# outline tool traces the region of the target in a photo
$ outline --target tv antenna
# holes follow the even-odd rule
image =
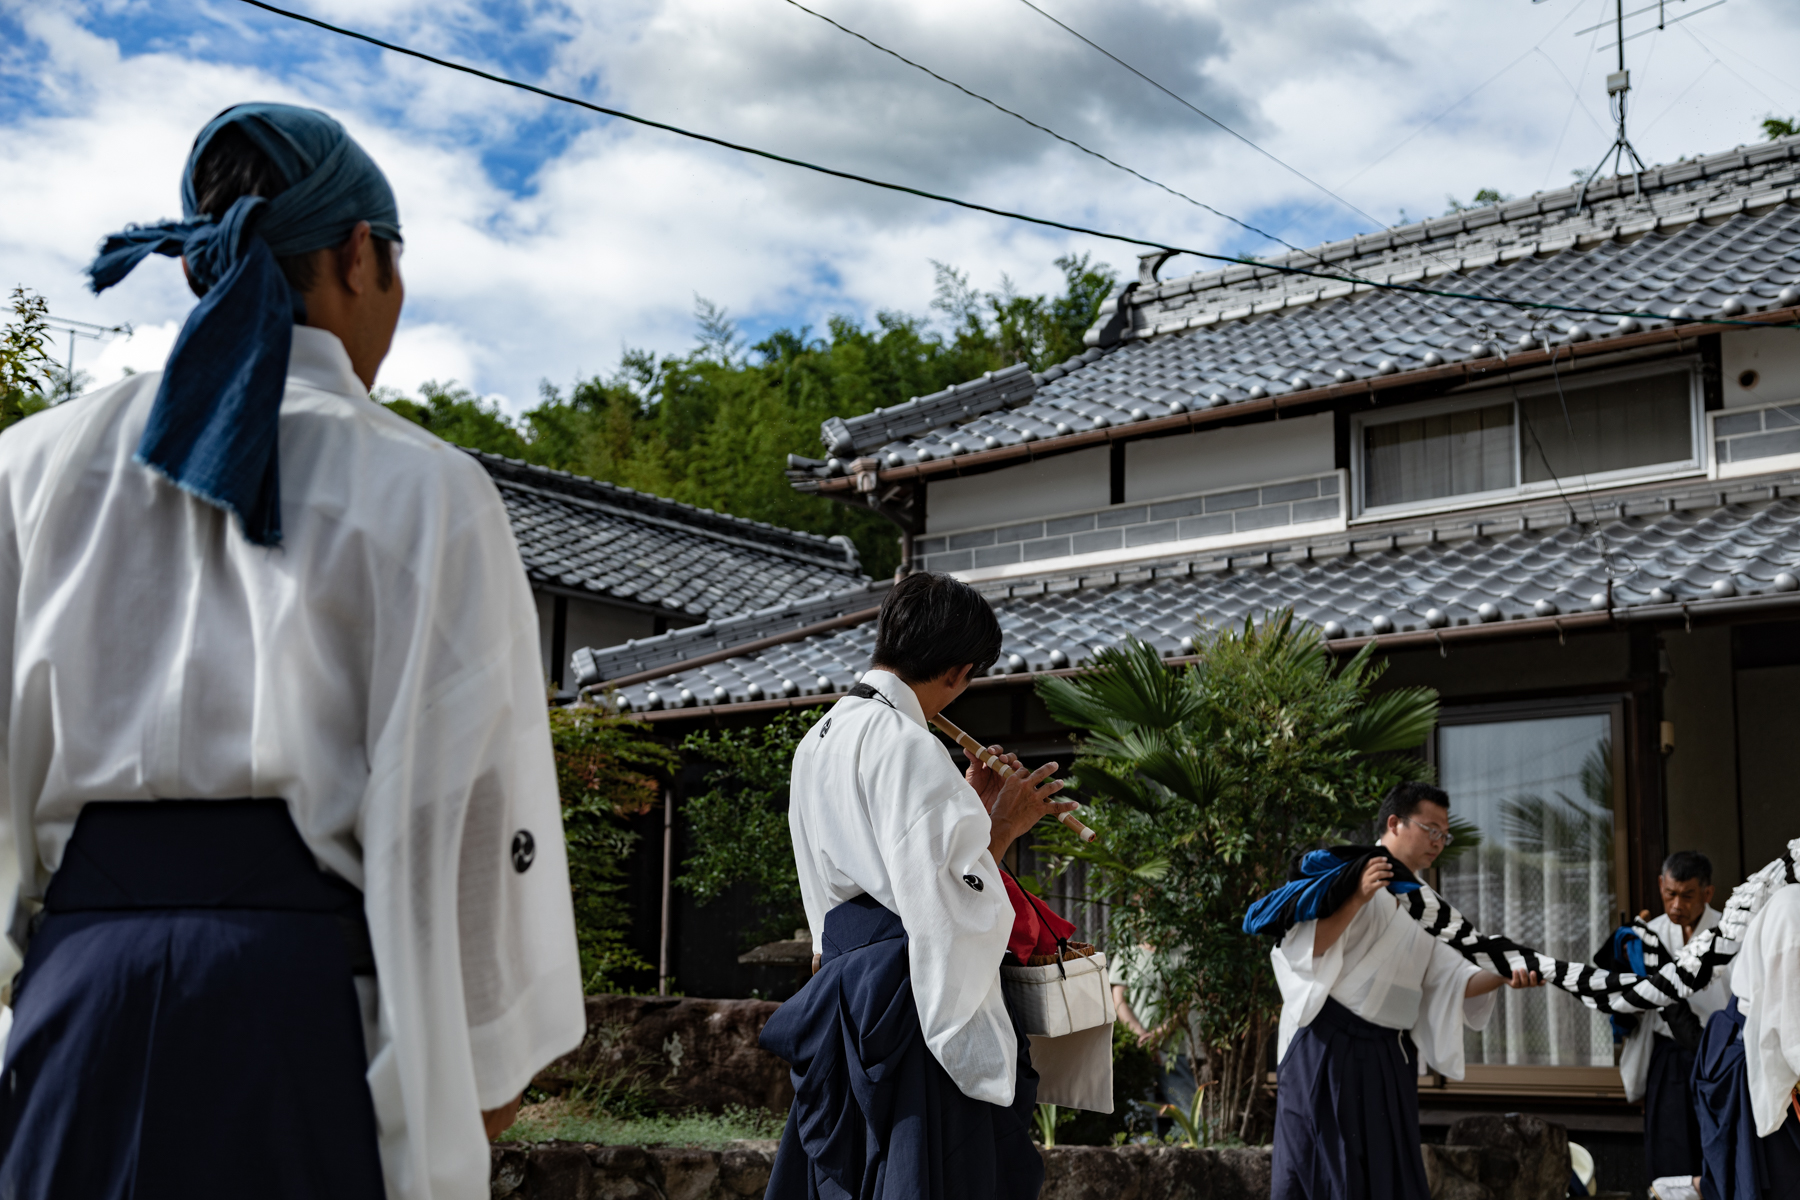
[[[64,378],[62,382],[63,399],[73,399],[75,380],[75,354],[77,339],[83,338],[98,341],[115,336],[131,337],[134,331],[130,323],[109,326],[50,315],[46,317],[46,328],[66,333],[70,339]]]
[[[1629,73],[1625,66],[1623,0],[1615,0],[1615,20],[1617,39],[1617,69],[1607,76],[1606,83],[1609,105],[1616,122],[1616,135],[1614,141],[1602,155],[1596,166],[1582,182],[1577,198],[1576,213],[1584,212],[1587,189],[1612,158],[1614,175],[1621,175],[1623,164],[1627,157],[1633,164],[1634,196],[1642,198],[1641,174],[1648,168],[1629,140],[1627,132],[1627,101],[1630,88]],[[1661,18],[1659,5],[1659,28]]]

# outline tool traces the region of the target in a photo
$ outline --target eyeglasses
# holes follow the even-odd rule
[[[1440,830],[1433,826],[1420,823],[1409,818],[1405,818],[1405,823],[1412,825],[1426,834],[1434,846],[1447,847],[1454,841],[1454,835],[1448,831]]]

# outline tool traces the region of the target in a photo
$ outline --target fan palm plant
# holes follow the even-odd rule
[[[1242,914],[1252,901],[1283,881],[1295,852],[1346,838],[1346,831],[1369,819],[1389,786],[1429,771],[1413,754],[1435,727],[1438,697],[1427,688],[1373,690],[1385,667],[1368,647],[1344,661],[1331,654],[1318,631],[1283,610],[1235,629],[1201,631],[1194,665],[1172,669],[1148,644],[1132,641],[1099,652],[1091,669],[1074,677],[1041,679],[1038,688],[1052,715],[1079,732],[1071,778],[1101,839],[1085,846],[1056,826],[1043,847],[1062,861],[1085,859],[1112,909],[1112,943],[1151,945],[1167,1014],[1191,1014],[1212,1081],[1204,1092],[1204,1126],[1218,1136],[1249,1137],[1256,1131],[1263,1071],[1280,1006],[1266,943],[1241,932]]]

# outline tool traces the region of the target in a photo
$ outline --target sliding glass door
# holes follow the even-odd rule
[[[1460,839],[1439,864],[1440,892],[1482,931],[1505,936],[1559,958],[1586,962],[1611,933],[1619,913],[1621,799],[1615,750],[1620,713],[1615,705],[1598,705],[1513,714],[1505,712],[1447,714],[1437,733],[1436,752],[1441,785],[1450,794],[1452,820],[1475,828],[1480,839]],[[1499,1007],[1485,1032],[1465,1031],[1468,1064],[1543,1067],[1612,1067],[1612,1036],[1607,1019],[1562,992],[1547,989],[1502,992]]]

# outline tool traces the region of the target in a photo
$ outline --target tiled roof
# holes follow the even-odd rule
[[[724,617],[864,583],[855,549],[846,537],[826,538],[717,513],[574,475],[470,450],[488,471],[504,500],[526,569],[533,582],[656,607],[694,618]]]
[[[1101,648],[1135,635],[1174,657],[1190,652],[1199,626],[1236,622],[1284,606],[1338,638],[1418,639],[1501,631],[1511,622],[1585,624],[1700,615],[1712,610],[1800,599],[1800,472],[1741,480],[1633,488],[1569,501],[1551,500],[1362,526],[1346,534],[1266,546],[1206,560],[1171,560],[1122,571],[1043,577],[990,590],[1005,638],[996,673],[1023,674],[1080,666]],[[709,663],[682,665],[694,655],[730,642],[697,638],[691,629],[668,635],[648,666],[670,665],[672,672],[621,688],[621,700],[635,710],[745,702],[843,691],[869,663],[875,627],[872,618]],[[583,684],[625,676],[616,671],[584,674]]]
[[[1482,300],[1445,299],[1236,266],[1167,282],[1146,279],[1129,284],[1104,307],[1085,354],[1001,387],[986,379],[827,427],[820,434],[836,464],[794,459],[789,478],[807,490],[849,469],[851,456],[870,456],[878,469],[899,468],[1275,397],[1283,403],[1336,385],[1395,384],[1411,374],[1543,347],[1671,330],[1698,319],[1725,318],[1800,307],[1800,141],[1798,137],[1647,171],[1639,197],[1629,176],[1595,184],[1584,211],[1575,211],[1576,188],[1564,189],[1330,244],[1273,261],[1384,282],[1609,310],[1654,313],[1655,319],[1613,319],[1527,311]]]

